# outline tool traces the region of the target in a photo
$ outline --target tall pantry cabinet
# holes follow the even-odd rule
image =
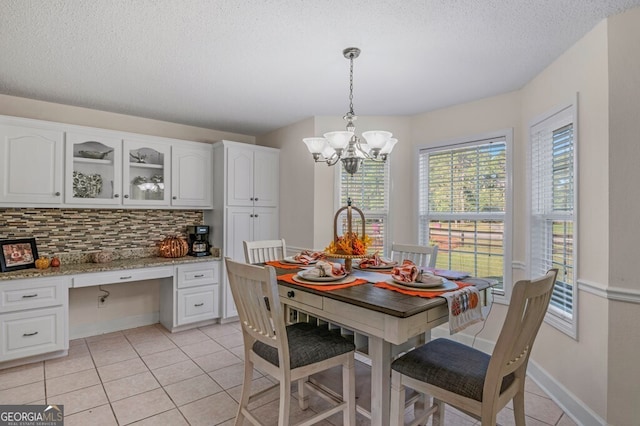
[[[279,229],[279,150],[272,148],[228,141],[220,141],[213,145],[214,194],[213,211],[205,211],[205,221],[211,228],[213,235],[212,240],[213,246],[222,248],[222,255],[244,263],[243,241],[250,241],[280,238]],[[229,286],[225,267],[223,262],[222,281],[223,285],[222,298],[222,319],[237,317],[237,312]]]

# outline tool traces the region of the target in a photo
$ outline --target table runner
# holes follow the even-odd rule
[[[319,285],[307,284],[299,283],[292,278],[296,275],[295,273],[279,275],[276,279],[285,281],[289,283],[321,291],[328,291],[346,288],[367,283],[367,281],[363,279],[357,279],[353,282],[338,284],[333,284],[329,285],[325,284]]]

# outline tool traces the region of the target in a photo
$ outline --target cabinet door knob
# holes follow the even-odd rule
[[[60,196],[61,194],[59,191],[55,193],[55,196]]]
[[[252,197],[251,196],[250,201],[254,201],[254,198]]]
[[[250,214],[250,218],[251,218],[255,215],[252,214]]]
[[[287,297],[290,298],[296,297],[295,296],[295,292],[293,290],[289,290],[287,293]]]
[[[177,199],[177,196],[173,196],[172,199],[175,200]]]
[[[258,217],[258,214],[255,214],[254,217]]]
[[[119,194],[114,194],[114,198],[119,198]]]
[[[130,195],[126,194],[125,193],[124,198],[128,198],[127,199],[130,197],[128,196]]]
[[[258,201],[259,200],[257,196],[256,198],[255,196],[254,201]]]

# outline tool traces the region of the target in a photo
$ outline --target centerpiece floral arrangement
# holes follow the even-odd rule
[[[333,254],[354,255],[363,255],[367,254],[367,250],[371,246],[372,240],[368,235],[364,235],[360,238],[356,232],[347,232],[343,235],[338,237],[325,248],[325,252]]]

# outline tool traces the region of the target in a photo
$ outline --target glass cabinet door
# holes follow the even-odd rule
[[[66,133],[66,157],[65,202],[75,204],[120,204],[122,183],[121,179],[122,173],[122,141],[118,139],[87,134],[73,133]]]
[[[168,185],[170,162],[170,145],[145,141],[124,140],[124,171],[123,175],[124,183],[124,204],[137,205],[169,205],[169,191]]]

